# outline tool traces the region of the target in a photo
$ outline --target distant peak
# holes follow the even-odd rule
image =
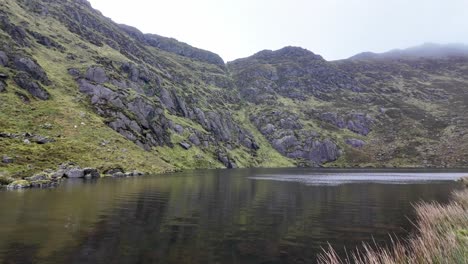
[[[265,59],[273,57],[303,57],[308,56],[323,60],[322,56],[317,55],[310,51],[300,47],[288,46],[281,49],[273,51],[271,50],[264,50],[257,53],[252,56],[254,58],[261,59]]]
[[[460,56],[468,56],[468,45],[459,43],[444,44],[430,43],[425,43],[418,46],[411,47],[406,49],[395,49],[387,52],[381,53],[364,52],[351,57],[350,59],[372,59],[385,58],[390,59],[413,58],[438,58]]]

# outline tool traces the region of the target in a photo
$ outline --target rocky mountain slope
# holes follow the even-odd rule
[[[158,172],[194,168],[305,166],[371,166],[468,167],[467,119],[468,85],[468,55],[451,53],[436,57],[423,54],[392,56],[356,56],[347,60],[330,62],[307,50],[295,47],[287,47],[277,51],[262,51],[252,56],[225,64],[219,56],[173,39],[151,34],[145,34],[130,26],[116,24],[91,7],[87,0],[0,0],[0,153],[3,159],[0,165],[0,173],[20,177],[70,161],[104,170],[112,168]]]

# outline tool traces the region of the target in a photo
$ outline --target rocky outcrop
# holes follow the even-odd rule
[[[245,59],[241,59],[228,63],[228,68],[233,72],[236,83],[245,99],[254,102],[261,102],[274,99],[271,95],[278,94],[292,99],[303,100],[310,96],[327,101],[331,99],[329,93],[343,91],[364,92],[364,87],[351,76],[330,64],[321,57],[307,50],[296,47],[286,47],[276,51],[263,51]]]
[[[87,71],[85,77],[88,80],[94,82],[98,84],[102,84],[108,81],[108,78],[104,69],[100,67],[90,67]]]
[[[165,37],[154,34],[144,34],[136,28],[129,26],[120,24],[119,27],[132,37],[146,44],[160,49],[169,52],[174,53],[178,55],[213,64],[220,66],[224,68],[224,62],[220,56],[214,53],[204,50],[193,47],[185,43],[177,41],[176,39],[170,38]]]
[[[301,124],[297,115],[286,111],[273,111],[272,113],[251,116],[251,120],[259,130],[270,142],[274,149],[286,157],[302,161],[301,165],[312,166],[316,166],[337,160],[341,153],[340,149],[335,142],[327,138],[321,138],[318,133],[307,129]]]
[[[0,132],[0,138],[17,139],[23,140],[23,142],[27,142],[28,145],[32,142],[39,144],[46,144],[55,142],[55,139],[49,137],[36,134],[28,133],[12,133]]]
[[[27,91],[33,96],[39,99],[43,100],[47,100],[50,98],[50,94],[37,82],[28,74],[24,72],[19,72],[14,78],[14,80],[19,87]]]
[[[351,130],[351,131],[361,135],[367,136],[371,131],[374,120],[370,115],[362,113],[351,113],[346,115],[342,115],[337,113],[331,112],[321,113],[318,117],[321,120],[331,124],[339,128],[345,128]]]
[[[13,61],[13,67],[18,70],[21,71],[28,73],[32,78],[38,81],[39,81],[45,85],[50,85],[50,82],[45,71],[34,61],[31,59],[26,57],[16,56]]]

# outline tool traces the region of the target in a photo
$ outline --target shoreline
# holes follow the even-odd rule
[[[115,178],[132,177],[147,175],[161,175],[169,173],[177,173],[181,172],[203,170],[199,168],[190,170],[185,169],[176,170],[172,170],[155,173],[142,172],[137,170],[127,171],[120,167],[112,168],[104,170],[89,167],[85,168],[81,168],[77,163],[71,162],[59,164],[57,170],[48,169],[27,177],[16,178],[0,175],[0,190],[4,189],[11,190],[37,188],[42,189],[55,188],[64,180],[71,178],[94,179],[109,177]],[[360,171],[364,172],[369,171],[383,171],[406,170],[409,172],[413,171],[434,170],[442,170],[454,172],[464,173],[468,168],[427,168],[405,167],[398,168],[382,167],[378,168],[370,167],[319,167],[315,168],[293,167],[286,167],[283,169],[307,169],[329,171],[337,170],[348,171]],[[461,181],[464,185],[468,186],[468,176],[462,176],[455,181]],[[251,167],[253,168],[237,168],[240,169],[281,169],[277,168]],[[224,168],[223,170],[229,170],[229,168]]]

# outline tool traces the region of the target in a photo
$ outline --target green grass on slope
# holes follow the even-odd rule
[[[249,119],[248,115],[249,109],[244,109],[234,113],[234,118],[252,133],[256,141],[260,146],[260,148],[257,152],[257,156],[255,159],[256,164],[252,164],[252,166],[259,167],[293,167],[295,166],[293,161],[283,156],[273,148],[267,140],[256,128]],[[237,151],[234,151],[233,155],[238,158],[247,162]]]
[[[60,68],[61,64],[44,64],[37,58],[49,73],[54,72],[48,75],[56,87],[46,87],[51,94],[51,99],[47,101],[39,101],[32,98],[30,103],[23,103],[14,92],[25,92],[15,86],[13,82],[9,82],[7,93],[0,94],[0,124],[1,132],[18,133],[31,133],[54,138],[57,142],[41,145],[33,143],[29,144],[24,143],[22,139],[10,139],[0,138],[0,153],[15,159],[14,164],[1,164],[0,173],[18,176],[26,176],[44,169],[56,168],[61,162],[72,161],[78,162],[82,166],[89,166],[104,169],[114,167],[121,167],[127,170],[137,169],[148,172],[160,172],[171,171],[173,167],[160,159],[155,152],[146,152],[114,131],[105,124],[103,119],[87,108],[86,99],[77,94],[77,87],[73,80]]]

